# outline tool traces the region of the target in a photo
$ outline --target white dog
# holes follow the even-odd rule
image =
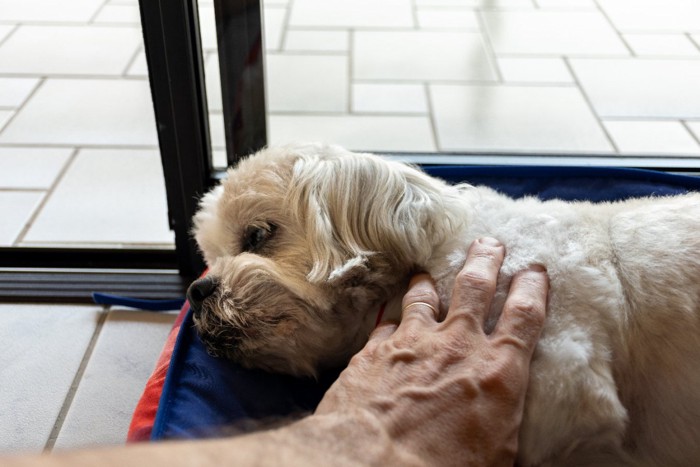
[[[545,264],[550,278],[548,317],[534,357],[519,445],[520,465],[697,465],[700,461],[700,194],[599,204],[507,198],[486,187],[450,186],[409,166],[367,154],[355,154],[333,146],[303,145],[265,149],[228,172],[228,179],[204,197],[195,220],[195,235],[211,272],[189,289],[197,329],[210,351],[233,359],[247,366],[300,375],[313,375],[320,368],[343,364],[365,344],[381,305],[387,303],[387,317],[400,318],[400,301],[412,273],[424,269],[435,279],[445,313],[456,274],[463,264],[468,245],[477,237],[492,236],[504,243],[507,252],[492,313],[500,312],[512,275],[533,263]]]

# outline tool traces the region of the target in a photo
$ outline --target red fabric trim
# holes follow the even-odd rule
[[[154,370],[147,382],[145,388],[133,414],[127,436],[127,443],[144,441],[148,441],[150,438],[166,376],[179,330],[186,314],[189,309],[189,304],[186,300],[169,333]]]

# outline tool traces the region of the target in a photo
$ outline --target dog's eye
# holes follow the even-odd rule
[[[243,244],[243,251],[248,252],[255,252],[259,250],[274,233],[277,227],[273,224],[270,224],[265,226],[249,226],[244,233]]]

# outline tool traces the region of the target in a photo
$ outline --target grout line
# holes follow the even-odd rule
[[[285,15],[281,26],[282,30],[280,35],[278,51],[281,52],[285,52],[287,44],[287,40],[288,34],[290,27],[291,13],[293,6],[293,1],[291,0],[288,4],[284,6],[285,10]]]
[[[45,195],[42,199],[39,204],[34,210],[22,229],[13,242],[13,246],[17,246],[24,241],[25,237],[40,214],[58,185],[65,175],[75,159],[80,149],[76,148],[68,158],[52,183],[46,191]]]
[[[690,33],[688,32],[684,33],[684,34],[691,43],[692,44],[695,46],[698,51],[700,51],[700,39],[697,40],[699,41],[694,40],[693,35]]]
[[[687,130],[693,140],[700,146],[700,134],[696,135],[694,131],[691,129],[689,124],[687,120],[681,120],[680,122],[683,127]]]
[[[16,108],[14,113],[4,124],[0,129],[0,135],[9,127],[12,122],[20,113],[31,99],[35,96],[38,91],[43,85],[47,78],[41,78],[31,91],[25,98],[21,104]]]
[[[15,24],[15,27],[12,29],[10,31],[5,37],[0,40],[0,46],[2,46],[10,37],[14,35],[21,25],[21,23]]]
[[[634,50],[624,37],[623,33],[617,29],[614,23],[605,10],[599,4],[598,0],[592,0],[597,9],[612,29],[619,38],[623,44],[627,49],[632,57],[636,57],[637,55]]]
[[[621,154],[620,150],[606,127],[603,123],[601,118],[597,113],[593,104],[588,95],[585,91],[581,83],[572,66],[568,57],[564,56],[562,58],[578,89],[592,114],[598,123],[601,129],[611,145],[615,154]]]
[[[109,314],[109,308],[105,306],[100,314],[94,331],[79,367],[75,375],[65,399],[62,405],[54,425],[45,445],[43,451],[47,453],[52,451],[73,401],[79,385],[85,372],[85,370],[94,350],[97,341]]]
[[[94,25],[97,17],[101,13],[104,8],[109,2],[109,0],[103,0],[103,4],[99,7],[88,21],[87,24],[92,25]]]
[[[480,9],[476,9],[475,13],[479,27],[480,34],[485,51],[487,60],[494,71],[498,83],[504,83],[504,78],[498,64],[497,57],[486,22],[483,17],[483,11]]]
[[[434,146],[437,152],[440,152],[441,148],[439,141],[437,129],[436,117],[434,113],[433,103],[431,98],[429,89],[430,83],[427,82],[423,84],[425,94],[428,113],[429,124],[430,124]]]
[[[124,70],[120,76],[124,78],[133,78],[134,76],[127,75],[129,71],[132,66],[133,66],[137,59],[140,53],[144,50],[144,46],[138,46],[129,61],[128,61],[126,66]],[[140,75],[137,77],[141,77]]]

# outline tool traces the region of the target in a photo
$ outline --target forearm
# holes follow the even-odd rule
[[[371,416],[361,414],[351,417],[333,415],[312,416],[283,428],[243,436],[205,441],[190,441],[141,444],[125,447],[88,450],[6,460],[3,464],[12,467],[63,467],[145,465],[152,467],[166,466],[170,467],[216,465],[277,466],[282,465],[317,466],[338,465],[404,465],[416,463],[395,448],[387,434]]]

